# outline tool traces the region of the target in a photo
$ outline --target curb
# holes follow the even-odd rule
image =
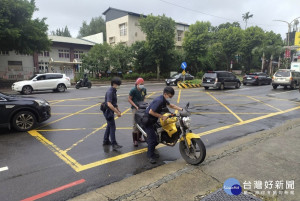
[[[178,88],[182,88],[180,89],[185,88],[197,88],[201,87],[201,84],[192,84],[186,83],[188,84],[182,83],[177,83]]]

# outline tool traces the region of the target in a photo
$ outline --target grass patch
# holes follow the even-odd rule
[[[202,84],[202,79],[196,79],[192,80],[187,80],[182,83],[186,84]]]

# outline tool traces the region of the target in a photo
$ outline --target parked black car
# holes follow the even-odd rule
[[[217,88],[223,90],[224,88],[231,87],[240,88],[241,84],[240,80],[233,74],[231,72],[225,71],[209,71],[203,75],[202,81],[202,85],[206,90],[210,87]]]
[[[37,123],[43,122],[51,117],[51,109],[49,103],[43,99],[31,97],[24,97],[20,96],[8,95],[0,93],[0,126],[3,127],[13,128],[18,131],[27,131],[33,129]]]
[[[169,78],[165,80],[166,84],[167,86],[168,84],[168,86],[172,84],[177,85],[178,80],[179,81],[183,81],[183,75],[180,73],[176,74],[175,74]],[[187,73],[185,75],[185,80],[193,80],[194,78],[195,77]]]
[[[246,74],[243,78],[243,85],[251,84],[258,85],[266,84],[269,85],[272,83],[272,78],[265,73],[259,72],[253,72],[255,73],[250,73]]]

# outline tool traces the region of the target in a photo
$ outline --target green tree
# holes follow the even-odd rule
[[[136,72],[142,73],[143,72],[145,73],[154,72],[156,67],[154,60],[154,59],[150,53],[150,51],[147,47],[146,45],[146,41],[138,41],[131,45],[132,61],[134,69],[132,69]]]
[[[272,62],[273,58],[278,58],[284,51],[283,45],[283,41],[280,34],[276,34],[272,31],[265,33],[263,43],[259,46],[255,47],[252,51],[253,56],[254,55],[257,54],[261,59],[262,64],[261,71],[265,71],[267,69],[270,74],[272,74]],[[265,58],[269,58],[268,59],[266,62]]]
[[[241,46],[241,54],[243,59],[242,60],[243,63],[246,67],[246,71],[249,72],[250,72],[250,70],[251,66],[255,66],[254,63],[255,63],[253,59],[252,50],[256,47],[258,47],[262,45],[263,43],[265,34],[262,28],[256,26],[254,27],[250,27],[245,30],[244,31],[244,35]]]
[[[110,56],[111,48],[113,48],[106,43],[103,44],[97,44],[91,48],[89,52],[86,54],[82,55],[82,65],[83,69],[86,69],[93,73],[96,72],[102,71],[105,72],[110,69],[110,59],[109,61]]]
[[[106,41],[106,26],[105,21],[101,16],[99,17],[92,18],[89,24],[88,25],[86,21],[83,22],[81,27],[80,28],[79,32],[78,37],[79,38],[95,34],[102,32],[103,34],[103,40]]]
[[[157,16],[149,15],[145,18],[142,18],[139,20],[141,28],[141,29],[146,35],[146,46],[150,52],[154,59],[156,64],[157,69],[156,70],[157,75],[157,79],[159,79],[160,73],[160,67],[163,61],[167,58],[169,58],[175,46],[175,21],[170,18],[166,17],[165,15],[161,16]]]
[[[118,72],[120,71],[123,73],[125,73],[128,69],[129,71],[129,66],[131,62],[132,59],[130,49],[127,45],[121,44],[117,44],[111,48],[110,55],[110,64],[113,68],[114,70]]]
[[[198,21],[194,24],[190,25],[189,30],[185,32],[184,40],[183,43],[183,47],[186,54],[187,65],[191,67],[191,71],[195,73],[199,71],[199,70],[203,70],[204,66],[203,65],[207,54],[208,48],[211,42],[212,34],[208,31],[212,28],[210,22],[200,22]]]
[[[245,21],[245,30],[247,27],[247,23],[249,19],[253,17],[253,14],[250,14],[250,12],[248,12],[242,15],[243,21]]]
[[[51,42],[48,38],[47,33],[48,27],[45,23],[45,18],[41,19],[32,19],[32,14],[37,10],[34,0],[29,1],[27,0],[1,0],[0,3],[0,50],[11,51],[9,50],[14,50],[20,53],[32,54],[34,52],[39,52],[45,50],[49,50]]]
[[[58,29],[55,31],[51,31],[51,35],[61,36],[68,37],[72,37],[69,30],[67,26],[64,27],[66,28]]]
[[[217,33],[219,43],[221,43],[223,48],[222,49],[224,53],[226,60],[226,69],[229,70],[229,66],[231,61],[235,59],[235,55],[237,54],[240,49],[242,40],[243,40],[243,32],[240,28],[234,27],[228,27],[230,28],[222,29]]]

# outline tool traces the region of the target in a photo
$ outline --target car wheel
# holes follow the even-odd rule
[[[277,85],[273,85],[273,89],[277,89]]]
[[[174,83],[177,87],[177,81],[176,81]]]
[[[235,87],[236,89],[240,88],[240,84],[241,86],[240,82],[237,82],[236,86]]]
[[[296,85],[294,81],[290,86],[291,89],[295,89],[296,87]]]
[[[205,90],[208,90],[210,88],[206,86],[205,88],[204,86]]]
[[[35,126],[36,122],[36,118],[34,114],[32,112],[28,111],[23,111],[19,112],[15,115],[14,116],[12,120],[12,126],[13,126],[15,130],[24,132],[30,130]]]
[[[32,93],[33,90],[31,86],[24,86],[22,89],[22,94],[23,94],[27,95]]]
[[[59,84],[57,87],[57,91],[59,92],[63,92],[67,89],[66,88],[64,84]]]
[[[224,88],[225,88],[223,83],[222,82],[219,88],[220,90],[224,90]]]

